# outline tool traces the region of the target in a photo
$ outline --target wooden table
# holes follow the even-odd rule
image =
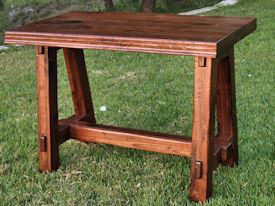
[[[177,155],[188,157],[192,159],[190,198],[195,201],[205,201],[212,193],[212,172],[220,163],[231,166],[238,163],[237,124],[236,109],[233,45],[257,28],[255,18],[183,16],[166,14],[101,13],[71,12],[14,29],[8,30],[5,34],[5,43],[30,45],[34,45],[36,49],[36,67],[38,99],[38,134],[40,171],[49,171],[56,170],[59,165],[59,145],[71,138],[86,142],[94,142]],[[94,49],[169,54],[194,56],[194,89],[192,138],[185,137],[96,124],[89,84],[84,58],[83,49]],[[58,120],[57,89],[57,49],[63,49],[73,100],[75,115],[66,119]],[[218,136],[214,136],[215,118],[215,110],[217,114]]]

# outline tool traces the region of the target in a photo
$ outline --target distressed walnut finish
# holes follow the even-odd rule
[[[56,48],[36,47],[36,67],[37,85],[38,107],[38,133],[39,153],[40,171],[51,171],[57,169],[59,165],[59,161],[58,124],[58,117],[57,94],[57,52]]]
[[[194,84],[194,98],[193,119],[192,142],[192,157],[191,190],[190,194],[192,199],[201,199],[206,200],[212,193],[212,174],[213,166],[212,168],[214,145],[215,107],[216,86],[217,64],[217,60],[215,59],[200,57],[195,57]],[[202,173],[199,176],[198,173]]]
[[[192,159],[191,174],[190,198],[195,201],[204,201],[212,195],[212,179],[213,171],[220,164],[232,166],[238,163],[237,121],[236,111],[234,56],[234,44],[256,29],[256,18],[222,17],[181,16],[168,14],[101,13],[77,12],[71,12],[10,30],[5,33],[5,43],[10,43],[34,45],[36,49],[36,62],[38,98],[38,127],[39,165],[40,171],[49,171],[56,170],[59,165],[59,146],[70,138],[85,142],[94,142],[188,157]],[[83,49],[96,49],[154,53],[182,55],[193,55],[195,60],[194,77],[193,127],[192,139],[187,137],[102,125],[96,123]],[[58,121],[57,89],[57,52],[59,48],[63,49],[72,95],[75,115]],[[215,110],[219,129],[215,137]]]
[[[255,19],[249,18],[223,17],[191,16],[183,16],[167,14],[143,14],[121,13],[119,15],[114,13],[100,13],[72,12],[18,28],[12,29],[5,33],[5,43],[12,43],[56,47],[79,48],[130,51],[156,53],[217,57],[219,54],[255,29]]]
[[[64,48],[64,54],[67,71],[69,78],[71,90],[73,98],[74,107],[75,115],[80,117],[83,116],[89,116],[90,120],[94,123],[96,123],[92,101],[88,77],[87,74],[85,62],[84,58],[84,54],[82,49],[76,49]]]

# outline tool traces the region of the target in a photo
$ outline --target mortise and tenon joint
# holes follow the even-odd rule
[[[256,18],[237,17],[184,16],[168,14],[151,14],[117,13],[71,12],[28,25],[5,31],[5,43],[36,46],[36,65],[38,108],[39,169],[43,172],[50,172],[59,168],[59,146],[71,138],[84,142],[94,142],[181,156],[191,158],[191,174],[190,199],[194,201],[204,201],[212,195],[212,181],[213,171],[221,164],[232,166],[238,163],[237,121],[236,110],[234,60],[234,44],[256,29]],[[116,51],[152,53],[179,55],[189,55],[194,57],[194,70],[193,119],[192,137],[164,134],[127,128],[116,127],[97,124],[94,109],[84,57],[83,49],[96,49]],[[57,49],[63,50],[71,90],[74,109],[74,115],[65,119],[59,120],[58,116],[57,85]],[[215,121],[217,121],[219,130],[215,138]],[[215,120],[215,110],[217,115],[217,120]]]

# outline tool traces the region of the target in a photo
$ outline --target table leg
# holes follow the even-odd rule
[[[77,117],[82,117],[86,116],[85,121],[88,121],[92,123],[96,123],[93,106],[89,83],[84,57],[84,53],[82,49],[75,49],[65,48],[64,51],[64,55],[66,64],[67,72],[69,77],[70,85],[71,90],[73,99],[75,115]]]
[[[215,107],[217,68],[217,60],[207,57],[195,57],[194,82],[194,98],[193,119],[192,142],[192,158],[191,178],[190,195],[190,199],[196,201],[204,201],[212,195],[212,177],[213,169],[212,165],[213,161],[214,139],[215,113]]]
[[[48,171],[56,170],[59,165],[59,154],[58,131],[58,116],[57,93],[57,50],[54,48],[36,46],[36,68],[37,84],[38,106],[38,133],[39,155],[39,168],[41,172]]]
[[[238,153],[237,130],[236,108],[235,85],[234,62],[234,52],[232,48],[227,56],[221,60],[218,64],[217,79],[217,98],[216,102],[217,106],[218,131],[218,143],[221,147],[221,161],[225,164],[231,166],[238,163]]]

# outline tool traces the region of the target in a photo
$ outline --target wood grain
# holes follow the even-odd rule
[[[71,138],[70,135],[69,130],[69,126],[65,125],[60,125],[58,126],[59,130],[58,137],[58,142],[60,146],[62,144]]]
[[[214,146],[214,131],[215,109],[216,83],[217,63],[216,59],[206,58],[205,66],[200,66],[201,62],[200,57],[195,57],[194,85],[194,104],[193,119],[192,142],[192,160],[191,175],[190,198],[195,201],[204,201],[212,195],[212,174],[213,168]],[[196,172],[197,168],[196,169],[197,162],[201,162],[201,174],[202,172],[201,178],[197,178]]]
[[[256,29],[256,18],[232,17],[183,16],[168,14],[103,13],[83,12],[70,12],[17,28],[11,29],[5,32],[5,43],[36,45],[36,68],[38,99],[38,127],[39,165],[40,171],[51,171],[57,169],[59,165],[59,145],[72,138],[85,142],[93,142],[176,155],[191,157],[192,161],[191,174],[190,199],[196,201],[204,201],[212,195],[212,171],[221,163],[232,166],[238,163],[237,126],[233,45]],[[100,125],[96,124],[90,89],[84,57],[83,49],[96,49],[184,55],[195,55],[193,119],[192,139],[185,137],[131,129]],[[58,120],[57,89],[57,48],[63,48],[73,98],[75,114],[71,117],[63,120]],[[215,105],[217,106],[218,130],[218,136],[214,138]]]
[[[64,48],[64,54],[66,65],[68,76],[69,78],[73,101],[74,105],[74,109],[76,118],[79,117],[84,116],[88,116],[90,117],[89,121],[93,122],[91,123],[96,123],[96,121],[94,113],[93,104],[91,94],[88,77],[84,57],[84,53],[82,49],[72,49]]]
[[[218,138],[216,144],[220,145],[222,150],[221,153],[221,161],[225,164],[231,166],[238,163],[238,142],[236,109],[235,83],[234,60],[234,51],[232,47],[228,52],[228,55],[218,63],[217,82],[217,97],[216,102],[217,108],[218,130]]]
[[[37,85],[38,107],[38,142],[40,149],[42,143],[40,140],[41,137],[45,137],[45,145],[43,150],[39,149],[39,168],[41,172],[56,170],[59,165],[59,151],[58,128],[58,117],[57,94],[57,52],[55,48],[41,47],[36,47],[36,67]]]
[[[256,18],[232,17],[187,16],[168,14],[146,14],[124,13],[111,13],[71,12],[17,28],[6,31],[5,36],[5,43],[37,45],[44,45],[52,47],[90,49],[97,49],[140,52],[157,53],[185,55],[204,56],[215,57],[232,45],[256,29]]]
[[[71,120],[62,120],[61,123],[69,125],[70,129],[70,133],[71,137],[79,140],[85,142],[91,142],[107,144],[124,147],[144,150],[176,155],[191,157],[191,138],[181,136],[164,134],[126,128],[122,128],[110,126],[100,125],[90,123]]]

